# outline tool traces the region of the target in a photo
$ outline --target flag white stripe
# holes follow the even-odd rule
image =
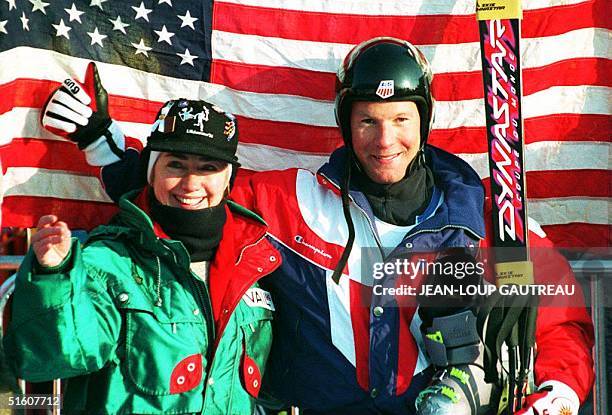
[[[548,199],[528,199],[528,215],[536,220],[541,226],[576,223],[586,223],[604,225],[610,225],[610,210],[612,205],[609,198],[552,198]]]
[[[95,177],[75,174],[70,172],[58,170],[52,170],[29,167],[8,167],[4,176],[0,193],[3,193],[5,197],[22,195],[27,196],[48,197],[86,201],[104,202],[112,203],[112,200],[107,196],[102,187],[99,180]]]
[[[534,142],[526,145],[526,167],[528,171],[568,170],[579,169],[598,169],[605,170],[609,169],[609,156],[611,149],[611,144],[607,142],[579,141],[555,141],[549,140]],[[299,167],[315,171],[327,161],[328,155],[297,151],[260,144],[253,144],[241,143],[238,150],[238,155],[244,168],[257,171],[265,171],[271,168],[280,169]],[[0,145],[8,143],[14,137],[41,137],[45,139],[64,140],[43,129],[39,123],[40,110],[29,108],[14,108],[10,111],[0,115]],[[488,177],[488,161],[486,153],[465,153],[458,155],[468,162],[478,173],[482,177]],[[120,127],[127,136],[143,139],[149,135],[150,125],[141,123],[121,122]]]
[[[317,171],[329,158],[329,154],[321,155],[278,148],[261,144],[248,144],[242,143],[238,145],[237,155],[243,168],[256,171],[266,171],[271,169],[278,170],[282,170],[295,167],[302,168],[313,171]]]
[[[291,68],[332,73],[334,74],[353,44],[330,43],[314,41],[297,40],[241,34],[218,31],[212,31],[213,59],[217,59],[248,64]],[[569,59],[580,58],[610,58],[609,44],[612,31],[601,28],[582,28],[558,35],[538,38],[522,39],[522,68],[534,68]],[[424,53],[430,62],[434,74],[444,73],[481,71],[480,46],[478,42],[456,44],[419,45],[420,50]]]
[[[543,141],[526,145],[524,157],[527,171],[557,171],[582,170],[586,169],[603,170],[609,169],[609,155],[612,148],[609,142],[589,142]],[[270,160],[274,160],[274,169],[284,169],[294,167],[300,167],[316,172],[328,159],[328,155],[315,155],[263,145],[241,144],[238,151],[239,157],[244,168],[257,171],[265,171],[270,169]],[[488,153],[461,153],[456,155],[466,161],[483,179],[489,177],[488,158]]]
[[[525,145],[524,159],[527,171],[561,171],[591,169],[600,170],[607,170],[609,166],[609,153],[612,148],[609,142],[581,142],[559,141],[541,141]],[[472,154],[455,154],[470,164],[481,178],[489,177],[488,162],[488,153],[476,153]]]
[[[381,0],[376,1],[364,0],[353,0],[349,1],[337,0],[325,0],[321,1],[305,0],[217,0],[216,3],[225,3],[274,9],[281,9],[310,12],[343,14],[411,16],[418,15],[474,15],[476,2],[472,0]],[[523,10],[533,10],[558,6],[579,4],[585,2],[584,0],[523,0],[522,5]]]
[[[3,177],[1,189],[5,196],[33,196],[85,201],[112,203],[101,187],[100,182],[94,177],[78,175],[66,171],[41,169],[26,167],[9,167]],[[606,198],[577,198],[529,199],[529,215],[535,219],[542,225],[578,223],[586,223],[606,225],[610,223],[610,200]]]

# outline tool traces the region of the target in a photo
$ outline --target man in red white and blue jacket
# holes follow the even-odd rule
[[[389,263],[410,251],[437,251],[456,247],[469,249],[488,246],[484,224],[490,222],[490,213],[484,213],[485,196],[481,180],[473,169],[458,157],[426,144],[433,120],[432,76],[426,59],[419,50],[406,41],[390,38],[376,38],[358,45],[346,58],[337,77],[336,115],[345,143],[316,174],[302,169],[257,173],[235,183],[231,198],[259,213],[269,225],[269,237],[284,257],[280,268],[268,278],[266,284],[275,302],[274,341],[262,390],[283,405],[297,405],[307,414],[414,414],[416,397],[429,383],[434,372],[421,332],[422,321],[415,302],[402,302],[372,292],[378,281],[371,273],[375,263]],[[578,288],[565,306],[537,314],[535,380],[540,392],[531,395],[523,413],[534,414],[564,406],[567,414],[577,414],[579,404],[586,399],[593,381],[591,350],[593,342],[592,325]],[[127,190],[138,156],[127,150],[117,162],[106,166],[101,173],[108,192],[114,198]],[[538,282],[553,278],[556,283],[576,284],[566,261],[558,253],[544,259],[533,258]],[[538,224],[529,222],[532,246],[551,246]],[[104,147],[99,143],[87,153],[90,163]],[[97,135],[103,141],[116,141],[110,133]]]

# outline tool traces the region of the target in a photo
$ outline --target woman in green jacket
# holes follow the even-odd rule
[[[65,412],[95,414],[146,414],[161,413],[252,414],[272,339],[271,324],[273,305],[269,294],[257,287],[257,281],[277,268],[281,258],[266,237],[266,226],[258,216],[226,199],[232,174],[239,165],[236,156],[237,138],[234,117],[206,102],[180,99],[167,102],[160,111],[148,143],[150,154],[147,175],[149,186],[121,198],[119,214],[107,225],[96,228],[82,248],[71,236],[67,225],[52,215],[42,217],[32,240],[32,246],[18,274],[14,296],[12,320],[5,342],[8,360],[20,378],[35,382],[58,378],[67,379],[63,405]]]

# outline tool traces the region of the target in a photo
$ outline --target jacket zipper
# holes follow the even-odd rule
[[[188,268],[190,276],[189,283],[195,295],[197,305],[204,318],[206,323],[208,339],[206,353],[207,362],[210,362],[212,355],[212,346],[215,340],[214,327],[214,320],[212,314],[212,305],[206,284],[198,279],[191,270],[192,269]],[[163,243],[161,244],[173,255],[174,263],[178,265],[178,262],[175,253]]]
[[[206,391],[210,374],[210,370],[212,367],[212,348],[215,343],[214,320],[212,314],[212,306],[208,289],[205,283],[199,280],[188,266],[189,275],[190,273],[188,280],[194,294],[195,299],[199,309],[205,319],[207,335],[207,341],[205,354],[206,356],[206,365],[203,369],[203,401],[202,413],[204,413],[206,406]],[[178,265],[178,262],[175,253],[163,243],[161,244],[173,255],[174,263]]]

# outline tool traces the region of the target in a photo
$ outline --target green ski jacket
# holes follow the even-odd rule
[[[75,239],[70,253],[63,264],[51,269],[41,269],[31,249],[18,273],[14,295],[12,320],[4,340],[8,361],[19,377],[35,382],[58,378],[67,379],[63,405],[63,413],[110,414],[252,414],[272,340],[271,321],[274,307],[268,293],[257,286],[257,281],[279,266],[280,256],[266,237],[266,225],[255,214],[231,202],[226,205],[227,219],[215,258],[210,264],[208,284],[204,283],[191,272],[189,255],[181,242],[157,237],[151,218],[131,200],[138,192],[131,192],[120,200],[120,212],[112,224],[95,228],[83,249]]]

